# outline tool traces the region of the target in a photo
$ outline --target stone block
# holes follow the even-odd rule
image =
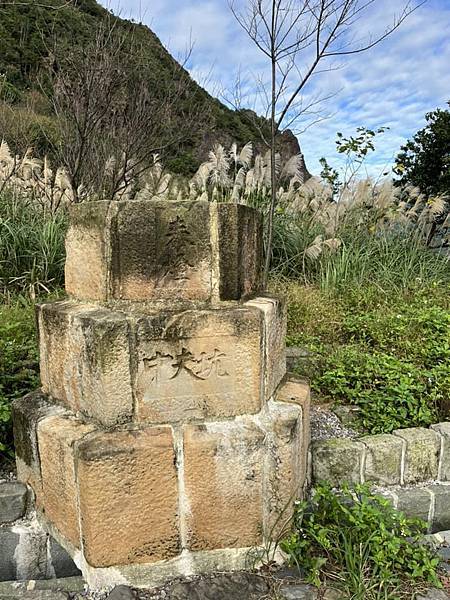
[[[0,528],[0,581],[16,580],[16,569],[15,554],[19,541],[19,535],[11,530],[10,528]]]
[[[35,494],[37,504],[39,504],[42,490],[40,462],[37,437],[37,426],[41,420],[49,416],[64,413],[62,408],[51,403],[45,394],[36,391],[14,401],[12,405],[17,473],[18,480],[30,486]]]
[[[434,509],[432,515],[432,519],[431,528],[432,532],[438,532],[450,530],[450,485],[431,485],[426,488],[432,493],[434,500]]]
[[[175,557],[180,551],[177,476],[175,464],[176,459],[171,428],[166,426],[134,430],[107,432],[96,432],[79,444],[76,452],[78,477],[80,518],[85,558],[91,566],[98,567],[154,562]]]
[[[264,373],[264,397],[266,401],[273,395],[286,373],[286,351],[285,347],[286,331],[286,305],[278,298],[268,297],[259,297],[248,302],[246,306],[253,306],[259,309],[263,313],[264,359],[265,364]]]
[[[228,421],[203,425],[185,425],[184,430],[184,486],[183,495],[180,500],[185,506],[186,514],[187,547],[191,550],[212,550],[222,548],[242,548],[261,545],[263,538],[263,490],[264,432],[253,423]]]
[[[74,460],[75,445],[94,429],[93,425],[88,425],[74,418],[58,416],[50,416],[38,423],[38,440],[41,463],[43,498],[43,511],[46,517],[74,547],[80,548],[79,519],[77,501],[78,494]]]
[[[441,437],[441,446],[440,457],[439,472],[438,476],[441,481],[450,481],[450,422],[443,422],[438,424],[433,425],[432,424],[430,428],[438,433]]]
[[[237,415],[258,412],[261,407],[261,383],[264,369],[261,358],[261,313],[257,309],[244,305],[239,307],[217,310],[189,310],[161,313],[139,317],[136,323],[135,346],[137,368],[133,384],[137,420],[160,423],[229,417]]]
[[[393,435],[382,434],[363,437],[359,439],[366,447],[364,470],[364,480],[379,485],[399,485],[401,482],[401,471],[403,443],[401,439]]]
[[[434,431],[423,428],[410,428],[408,429],[395,430],[393,434],[406,441],[406,447],[404,473],[404,484],[407,485],[432,480],[436,480],[438,476],[438,471],[440,448],[440,435]]]
[[[297,404],[269,401],[268,405],[267,424],[268,433],[266,440],[267,446],[265,458],[265,471],[267,479],[265,486],[265,512],[267,516],[264,531],[266,539],[277,539],[284,534],[286,525],[293,513],[294,501],[302,497],[306,476],[306,451],[303,430],[302,408]]]
[[[17,482],[13,482],[9,483],[4,483],[0,484],[0,523],[9,523],[17,520],[21,518],[25,515],[27,500],[27,489],[24,484]]]
[[[48,553],[53,577],[60,578],[65,578],[82,575],[71,557],[64,548],[62,548],[50,535],[49,542]]]
[[[308,454],[310,446],[311,437],[310,432],[310,385],[305,380],[289,375],[278,388],[275,397],[277,402],[291,403],[299,405],[302,411],[302,424],[301,443],[299,467],[301,472],[307,477],[308,459]]]
[[[345,482],[356,483],[361,483],[361,468],[365,447],[361,442],[342,438],[334,438],[328,440],[318,441],[312,444],[312,454],[313,478],[315,482],[325,481],[337,487]]]
[[[208,301],[214,298],[224,300],[237,300],[259,291],[262,253],[261,217],[257,211],[241,205],[211,203],[199,201],[152,201],[116,202],[98,201],[73,206],[71,212],[71,222],[66,241],[66,289],[69,294],[80,299],[105,301],[110,299],[155,300],[179,299]]]
[[[93,305],[82,305],[68,301],[40,305],[37,310],[39,323],[41,379],[43,390],[75,412],[80,412],[106,426],[122,423],[131,419],[133,403],[130,376],[129,324],[123,313],[106,309]]]
[[[414,487],[410,488],[404,488],[396,490],[397,502],[396,508],[410,518],[415,518],[420,519],[427,523],[429,522],[430,509],[432,500],[432,497],[430,493],[427,489],[418,487]]]

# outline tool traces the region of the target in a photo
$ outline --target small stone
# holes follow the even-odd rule
[[[21,518],[24,516],[26,508],[27,490],[26,486],[17,482],[10,483],[5,483],[0,485],[0,523],[5,523],[12,522]]]
[[[410,429],[395,430],[393,434],[406,441],[405,469],[404,470],[404,485],[413,484],[437,479],[440,448],[440,435],[434,431],[423,428],[408,428]]]
[[[268,585],[264,578],[255,574],[243,572],[227,573],[209,577],[200,578],[190,582],[182,582],[173,584],[170,589],[168,597],[170,600],[259,600],[267,595],[269,591]]]
[[[134,590],[129,587],[125,585],[119,585],[114,588],[108,596],[106,600],[136,600],[137,596]]]
[[[284,586],[279,590],[279,594],[283,600],[316,600],[318,597],[318,589],[311,585],[303,584],[298,585],[288,585]]]
[[[434,589],[430,589],[425,595],[421,595],[417,596],[417,600],[449,600],[450,596],[445,592],[442,590]]]
[[[356,406],[348,405],[338,405],[333,407],[333,411],[337,416],[341,422],[345,426],[350,426],[354,425],[356,420],[361,412],[360,407]]]
[[[313,478],[315,482],[325,481],[334,486],[340,486],[343,482],[357,483],[361,483],[361,463],[365,446],[361,442],[340,438],[336,438],[328,440],[317,442],[313,445],[312,453],[313,459]]]

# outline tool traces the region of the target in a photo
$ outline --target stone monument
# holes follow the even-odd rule
[[[285,313],[281,301],[261,292],[262,225],[259,213],[247,206],[193,201],[180,202],[100,201],[73,206],[67,239],[66,288],[69,299],[37,306],[42,389],[14,403],[14,417],[18,478],[32,488],[40,523],[67,549],[92,587],[122,583],[148,587],[180,575],[242,569],[254,565],[260,551],[279,535],[305,485],[309,426],[309,386],[286,376],[285,355]]]

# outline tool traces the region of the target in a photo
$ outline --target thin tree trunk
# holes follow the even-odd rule
[[[271,198],[268,219],[265,264],[263,278],[263,284],[264,290],[267,286],[269,273],[271,264],[272,254],[273,232],[274,215],[276,203],[276,190],[277,186],[276,167],[276,155],[275,140],[277,132],[276,111],[276,71],[275,26],[275,0],[272,1],[272,19],[271,42],[271,134],[270,145],[271,167]]]

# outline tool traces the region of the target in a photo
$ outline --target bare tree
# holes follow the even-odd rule
[[[273,235],[273,224],[277,195],[276,144],[278,134],[292,124],[324,99],[317,98],[305,105],[304,98],[304,89],[314,74],[331,68],[330,59],[358,54],[369,50],[381,42],[394,32],[410,14],[426,1],[407,2],[399,14],[393,16],[391,24],[379,35],[368,34],[362,40],[356,37],[355,24],[366,16],[369,8],[376,4],[377,0],[247,0],[245,10],[239,9],[236,0],[229,0],[229,5],[235,18],[259,50],[266,56],[270,70],[269,85],[259,80],[260,87],[268,112],[270,131],[269,139],[265,141],[270,150],[271,186],[271,197],[267,229],[264,280],[266,284],[270,266]]]
[[[154,155],[177,150],[183,142],[191,136],[200,115],[202,123],[206,123],[205,104],[192,96],[193,83],[181,64],[173,60],[164,62],[165,72],[160,72],[154,55],[148,56],[148,47],[142,44],[134,29],[121,26],[118,21],[112,17],[105,19],[92,41],[85,45],[71,48],[69,53],[57,40],[50,52],[45,76],[41,81],[41,89],[47,96],[61,128],[60,141],[54,150],[57,161],[65,168],[76,203],[88,195],[108,199],[115,198],[130,190],[135,180],[154,164]]]

